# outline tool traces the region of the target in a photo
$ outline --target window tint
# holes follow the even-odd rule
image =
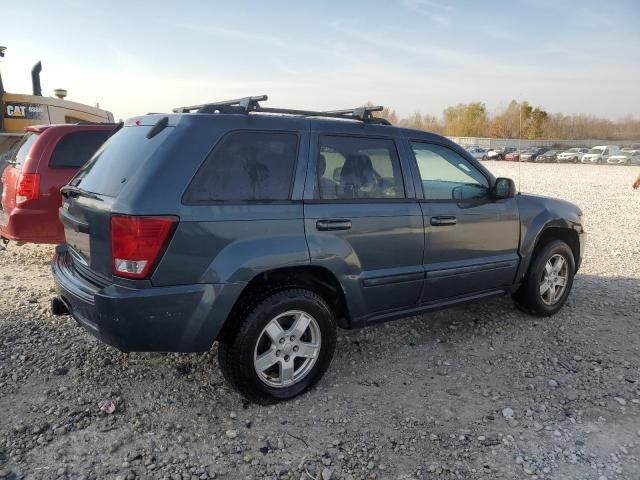
[[[150,139],[145,138],[152,126],[132,126],[122,128],[108,139],[79,171],[70,183],[87,191],[112,197],[116,197],[125,185],[138,171],[141,167],[154,153],[171,133],[175,127],[168,127]]]
[[[9,156],[9,161],[14,162],[16,167],[20,167],[23,165],[32,146],[38,138],[38,134],[32,133],[26,133],[13,149],[13,154]]]
[[[399,160],[393,140],[354,137],[324,136],[320,140],[320,153],[317,165],[318,189],[320,199],[381,199],[404,198],[405,194]]]
[[[466,200],[483,198],[487,195],[488,181],[473,165],[451,149],[440,145],[416,142],[412,142],[412,146],[420,172],[425,198],[429,200]]]
[[[111,135],[111,131],[86,131],[84,132],[76,132],[70,133],[61,138],[54,149],[49,162],[50,168],[78,168],[85,164],[98,149],[107,139]]]
[[[226,136],[214,149],[196,175],[185,196],[185,203],[193,203],[223,201],[255,201],[264,200],[268,201],[289,199],[297,155],[297,135],[288,133],[254,132],[237,132]]]

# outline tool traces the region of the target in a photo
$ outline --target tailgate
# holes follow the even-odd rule
[[[111,214],[115,201],[122,208],[122,190],[135,182],[135,177],[154,153],[163,143],[175,128],[154,118],[150,119],[161,125],[152,132],[153,125],[142,125],[136,122],[121,129],[106,141],[61,191],[63,195],[63,202],[58,214],[64,227],[66,241],[74,263],[78,270],[89,275],[98,274],[104,277],[112,278],[111,239]]]

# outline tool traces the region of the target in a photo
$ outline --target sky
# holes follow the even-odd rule
[[[447,106],[474,101],[484,102],[491,113],[505,107],[511,99],[525,100],[548,111],[601,116],[614,120],[630,115],[640,118],[640,0],[576,1],[551,0],[471,1],[420,0],[354,1],[195,1],[91,1],[87,0],[27,1],[0,0],[0,45],[9,48],[0,63],[5,90],[21,94],[31,92],[30,69],[40,59],[44,67],[41,76],[44,95],[52,95],[55,88],[67,88],[70,100],[99,105],[121,118],[149,112],[168,112],[174,107],[252,95],[269,94],[268,106],[311,109],[335,109],[359,106],[369,101],[396,109],[401,116],[417,112],[439,116]]]

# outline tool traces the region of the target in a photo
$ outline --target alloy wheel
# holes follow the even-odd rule
[[[568,283],[569,267],[567,262],[563,255],[555,254],[549,258],[545,265],[541,280],[539,286],[539,290],[541,298],[544,304],[551,306],[555,305],[562,297]]]
[[[261,381],[270,387],[279,388],[287,387],[297,383],[306,377],[313,368],[319,356],[321,347],[321,333],[317,320],[304,311],[292,310],[278,315],[267,324],[259,335],[254,351],[254,368]]]

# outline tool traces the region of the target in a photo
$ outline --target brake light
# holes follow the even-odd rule
[[[178,220],[176,217],[113,216],[111,218],[112,271],[115,276],[138,279],[147,278],[155,265],[160,258],[167,246]]]
[[[31,200],[35,200],[39,198],[40,176],[39,174],[27,173],[21,173],[19,176],[16,187],[16,193],[15,197],[16,205]]]

